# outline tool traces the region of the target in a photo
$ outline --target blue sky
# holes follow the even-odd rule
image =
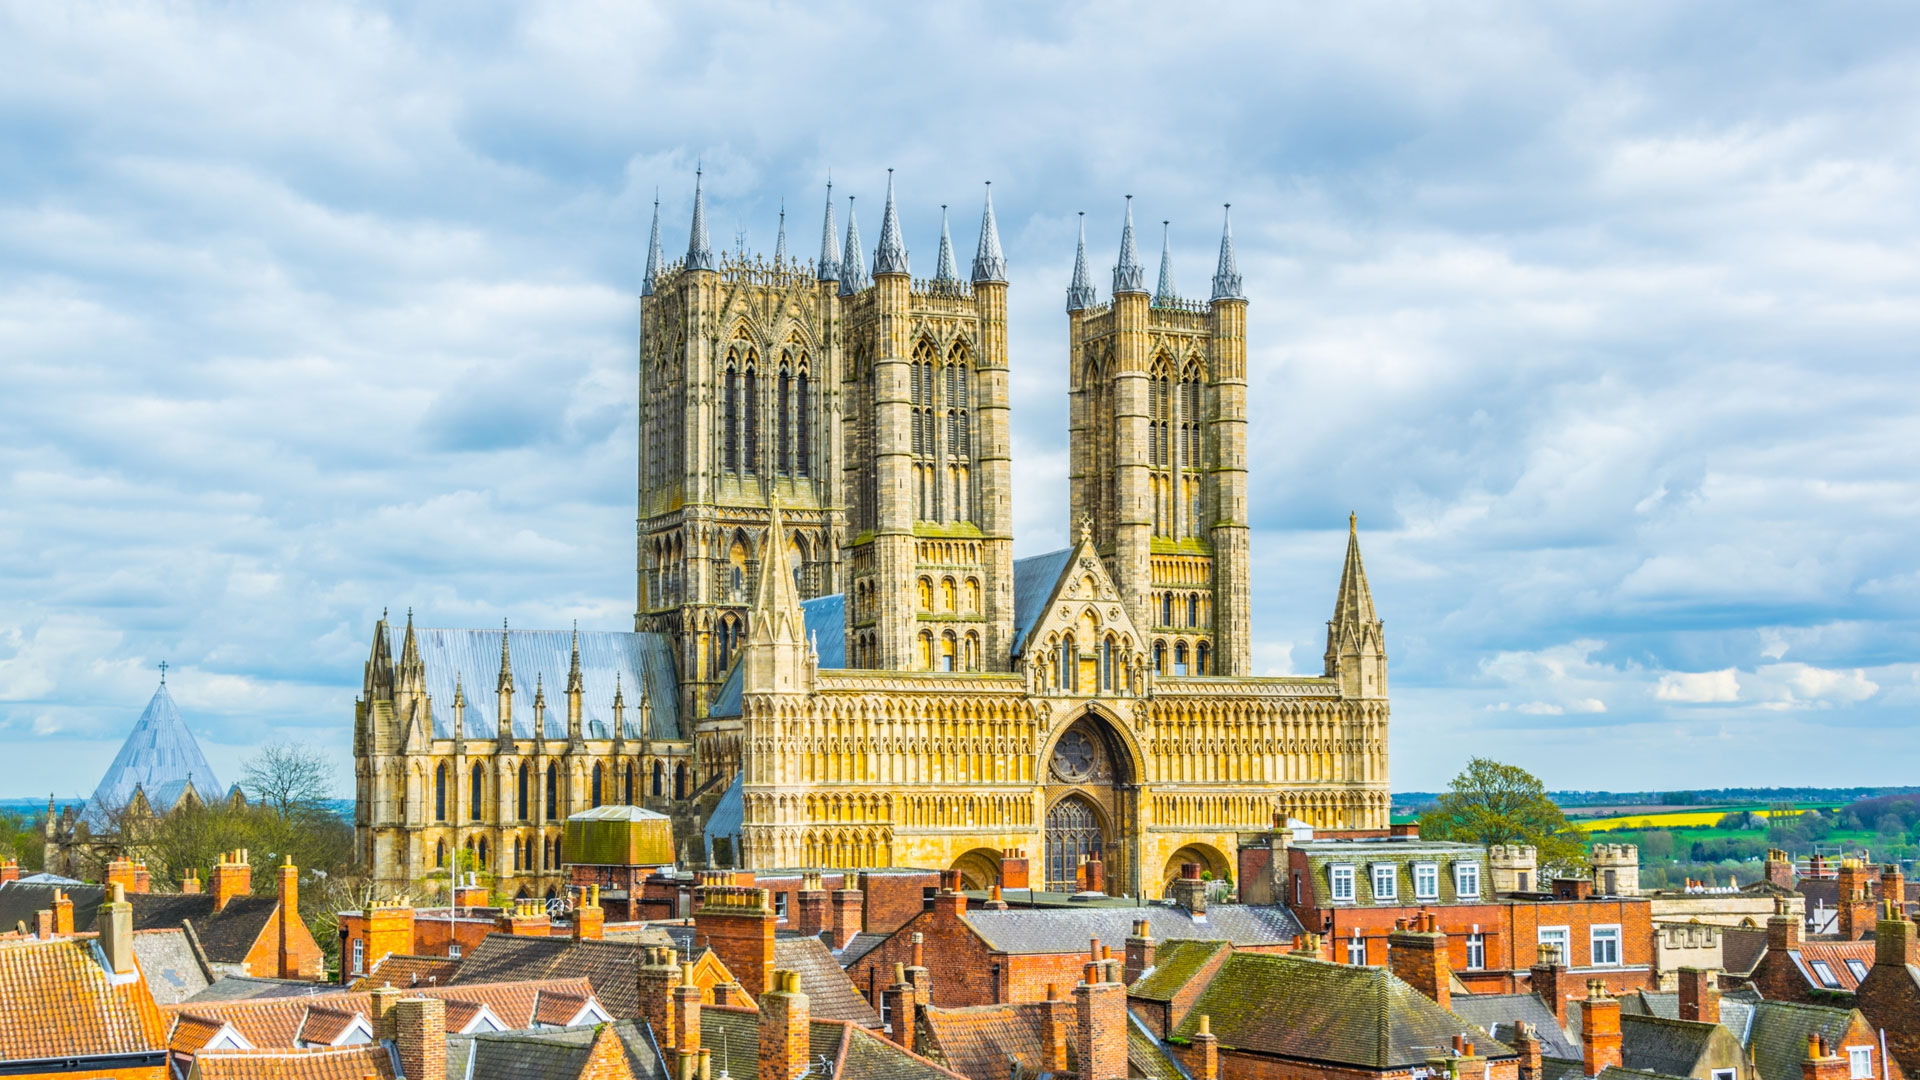
[[[1064,293],[1082,209],[1103,293],[1127,193],[1145,224],[1171,219],[1177,284],[1204,296],[1224,202],[1231,201],[1250,309],[1256,669],[1317,674],[1349,510],[1356,511],[1392,660],[1394,786],[1436,787],[1476,753],[1529,766],[1556,788],[1911,782],[1918,755],[1920,263],[1920,9],[1894,4],[1612,4],[850,5],[109,5],[0,2],[0,755],[0,796],[90,791],[150,695],[161,659],[182,712],[224,774],[263,740],[296,737],[346,754],[362,662],[383,605],[436,625],[631,626],[636,296],[655,187],[669,249],[684,246],[695,162],[704,162],[716,242],[770,250],[783,197],[796,250],[813,252],[828,170],[874,240],[887,167],[896,173],[915,270],[931,272],[941,203],[953,204],[957,246],[971,251],[982,181],[991,178],[1010,265],[1019,551],[1035,554],[1066,540]]]

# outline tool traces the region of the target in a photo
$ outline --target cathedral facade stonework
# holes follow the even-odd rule
[[[483,868],[504,894],[549,895],[562,886],[564,818],[605,802],[642,805],[674,815],[682,862],[760,868],[955,867],[983,887],[1009,849],[1032,858],[1036,887],[1071,888],[1079,862],[1099,854],[1112,891],[1158,893],[1185,861],[1228,875],[1241,834],[1266,830],[1278,813],[1330,828],[1384,828],[1388,815],[1386,654],[1354,531],[1350,530],[1321,677],[1252,677],[1246,435],[1246,307],[1227,229],[1207,301],[1179,297],[1164,250],[1158,288],[1149,292],[1128,205],[1111,301],[1096,302],[1082,234],[1068,299],[1072,548],[1023,559],[1013,558],[1007,271],[988,197],[970,274],[962,277],[944,219],[934,275],[913,279],[889,180],[879,242],[868,262],[850,201],[843,242],[829,194],[817,260],[790,258],[783,229],[771,260],[712,252],[699,187],[686,257],[663,260],[656,209],[641,302],[637,600],[634,632],[405,629],[398,651],[382,618],[356,709],[357,837],[376,878],[393,886],[453,865]]]

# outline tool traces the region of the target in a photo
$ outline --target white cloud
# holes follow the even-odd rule
[[[1704,672],[1670,672],[1660,677],[1655,693],[1657,700],[1689,704],[1720,703],[1737,701],[1740,696],[1739,675],[1733,668]]]

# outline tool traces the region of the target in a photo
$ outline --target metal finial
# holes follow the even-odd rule
[[[158,665],[160,672],[160,683],[164,686],[166,682],[166,672],[169,665],[167,661],[163,660]]]

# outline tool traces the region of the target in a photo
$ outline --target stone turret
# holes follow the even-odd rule
[[[1387,694],[1387,671],[1382,622],[1377,616],[1366,577],[1357,536],[1357,516],[1351,514],[1349,540],[1333,617],[1329,620],[1325,675],[1338,680],[1343,696],[1351,698],[1385,698]]]
[[[1594,844],[1590,853],[1595,893],[1610,896],[1635,896],[1639,894],[1639,862],[1637,844]]]
[[[1541,887],[1538,872],[1538,849],[1530,845],[1495,845],[1488,847],[1488,866],[1491,889],[1496,894],[1538,891]]]

